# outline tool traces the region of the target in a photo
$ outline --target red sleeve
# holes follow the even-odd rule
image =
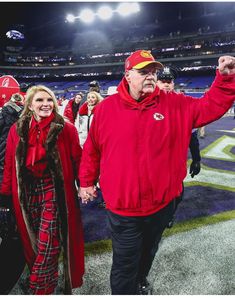
[[[84,145],[82,153],[82,157],[80,165],[79,177],[80,181],[80,186],[82,187],[86,187],[93,186],[96,182],[97,181],[99,176],[100,154],[96,141],[97,136],[96,129],[96,119],[95,115],[94,115],[87,139]]]
[[[70,100],[67,104],[64,111],[64,115],[63,113],[64,117],[66,117],[73,125],[74,123],[74,121],[72,109],[72,100]]]
[[[88,115],[88,111],[87,102],[85,102],[79,109],[79,115]]]
[[[194,128],[197,128],[205,125],[220,118],[228,111],[232,104],[234,100],[235,96],[235,75],[221,75],[218,70],[216,76],[209,90],[200,99],[196,99],[188,96],[185,97],[189,100],[189,113],[193,122],[192,124]]]

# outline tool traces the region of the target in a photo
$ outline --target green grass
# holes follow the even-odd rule
[[[182,222],[176,224],[170,229],[166,229],[164,232],[163,237],[168,237],[178,233],[182,233],[185,232],[205,226],[210,225],[212,225],[221,222],[227,221],[233,219],[235,219],[235,210],[231,210],[233,211],[228,211],[217,214],[211,216],[203,217],[192,219],[188,221]],[[112,246],[111,241],[110,239],[106,240],[103,240],[85,244],[85,255],[88,256],[88,255],[101,254],[112,250]]]

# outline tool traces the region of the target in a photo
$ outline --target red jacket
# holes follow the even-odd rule
[[[73,99],[69,100],[69,101],[66,106],[63,114],[65,118],[66,117],[73,125],[75,122],[76,118],[74,118],[73,113],[72,106],[75,100]]]
[[[106,98],[97,106],[87,140],[84,145],[80,169],[80,186],[85,187],[92,186],[100,174],[100,185],[107,208],[117,214],[129,216],[138,216],[149,215],[161,209],[182,192],[182,183],[187,173],[186,165],[188,148],[191,136],[192,128],[203,126],[221,117],[229,108],[234,100],[235,88],[235,75],[221,76],[218,72],[216,78],[210,90],[200,99],[173,92],[167,93],[156,88],[152,95],[140,102],[135,101],[128,93],[128,87],[125,77],[118,87],[118,93]]]
[[[69,250],[67,254],[70,274],[71,282],[73,288],[80,286],[82,283],[82,277],[84,273],[84,246],[82,225],[79,205],[76,202],[77,192],[75,186],[75,179],[78,179],[78,170],[81,154],[81,148],[79,144],[79,140],[76,128],[68,122],[64,122],[63,118],[57,115],[54,122],[51,125],[46,142],[48,144],[47,151],[47,155],[51,156],[54,162],[55,175],[53,177],[55,182],[58,181],[58,174],[63,177],[62,190],[65,196],[65,201],[67,210],[64,214],[68,222],[67,231],[66,229]],[[27,262],[30,267],[35,259],[35,255],[31,243],[32,237],[26,221],[27,215],[22,204],[23,199],[22,195],[24,188],[25,181],[23,176],[21,176],[24,163],[23,155],[19,155],[20,148],[24,147],[24,143],[19,146],[20,139],[16,129],[16,123],[11,128],[8,135],[3,180],[1,188],[1,193],[8,195],[12,195],[17,224],[22,241],[25,255]],[[24,132],[27,126],[25,124],[21,133],[20,132],[21,139],[24,138]],[[61,192],[56,189],[57,193],[61,196]],[[23,152],[28,152],[27,149]]]

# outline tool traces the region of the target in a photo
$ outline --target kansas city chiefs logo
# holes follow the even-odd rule
[[[9,82],[10,82],[9,78],[5,78],[2,82],[2,87],[8,87],[9,86]]]
[[[153,116],[154,119],[158,121],[159,120],[163,120],[164,118],[164,116],[162,114],[158,113],[154,113]]]

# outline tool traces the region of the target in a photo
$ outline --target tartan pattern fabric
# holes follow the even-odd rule
[[[37,243],[37,253],[31,272],[29,280],[29,286],[33,294],[51,294],[53,293],[58,281],[58,260],[60,252],[59,225],[55,190],[52,179],[47,177],[48,178],[34,178],[30,183],[28,190],[28,211],[31,225],[36,237]]]

